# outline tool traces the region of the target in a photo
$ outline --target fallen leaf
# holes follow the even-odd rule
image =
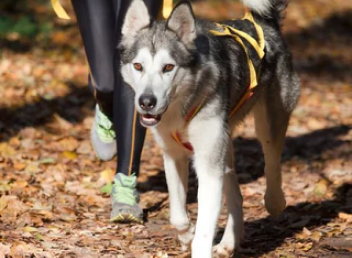
[[[1,197],[0,200],[0,214],[2,210],[6,208],[8,203],[7,200]]]
[[[325,179],[321,179],[316,185],[314,189],[314,193],[319,196],[322,196],[326,194],[328,189],[329,182]]]
[[[113,170],[109,168],[107,169],[103,170],[105,171],[100,172],[100,176],[103,181],[108,184],[111,184],[113,182],[115,174],[114,170]]]
[[[347,221],[350,222],[352,221],[352,214],[345,213],[343,212],[339,212],[338,215],[339,218]]]
[[[113,184],[111,183],[109,183],[100,188],[100,192],[105,194],[109,194],[110,195],[112,191]]]
[[[16,154],[16,150],[7,143],[0,143],[0,154],[1,156],[6,158],[10,158]]]
[[[36,232],[39,230],[33,227],[27,226],[28,227],[24,227],[23,230],[25,232]]]
[[[65,151],[62,153],[63,157],[68,158],[70,160],[75,160],[77,158],[77,154],[71,151]]]
[[[295,243],[297,244],[295,245],[297,249],[299,249],[303,251],[308,251],[313,247],[313,243],[311,242],[303,243],[297,242],[299,243]]]
[[[56,160],[53,158],[46,158],[39,160],[38,163],[43,164],[51,164],[56,163]]]
[[[15,162],[13,165],[14,169],[20,171],[22,171],[27,165],[25,163],[21,163]]]

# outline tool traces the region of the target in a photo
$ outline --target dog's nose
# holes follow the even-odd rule
[[[151,111],[156,105],[157,101],[156,97],[152,94],[142,94],[139,99],[139,104],[142,109],[146,111]]]

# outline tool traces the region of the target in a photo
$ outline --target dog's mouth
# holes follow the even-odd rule
[[[141,114],[140,117],[140,121],[143,126],[148,127],[156,126],[160,121],[162,116],[161,114],[157,115],[145,114]]]

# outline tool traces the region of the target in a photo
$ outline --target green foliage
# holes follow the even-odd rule
[[[25,17],[20,18],[13,26],[11,29],[12,31],[20,34],[21,35],[28,36],[32,36],[36,34],[38,29],[36,25],[30,18],[25,16]]]
[[[0,0],[0,37],[5,37],[12,33],[17,33],[21,37],[34,37],[39,34],[47,35],[52,27],[52,23],[51,19],[45,16],[44,17],[36,15],[35,8],[37,6],[50,6],[50,2],[46,0],[15,0],[17,1],[9,0]]]
[[[8,32],[8,30],[9,32],[11,27],[12,29],[13,23],[12,19],[11,19],[7,17],[0,17],[0,35],[2,35]]]
[[[10,33],[17,33],[21,36],[29,37],[33,37],[37,35],[38,34],[47,34],[52,28],[52,24],[51,22],[47,22],[41,23],[35,21],[28,16],[24,16],[18,19],[17,19],[10,17],[0,17],[0,36],[3,36]]]

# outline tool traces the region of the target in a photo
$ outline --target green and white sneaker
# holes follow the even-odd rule
[[[115,222],[125,223],[134,222],[143,224],[143,212],[142,208],[138,204],[139,200],[139,196],[136,188],[137,182],[137,178],[135,175],[127,176],[119,172],[115,177],[113,187],[112,186],[111,198],[112,208],[110,217],[110,221]]]
[[[96,105],[96,111],[94,120],[92,125],[91,132],[91,140],[93,148],[98,158],[105,161],[111,160],[115,156],[117,152],[116,140],[115,133],[113,129],[113,125],[109,118],[101,112],[98,105]]]

